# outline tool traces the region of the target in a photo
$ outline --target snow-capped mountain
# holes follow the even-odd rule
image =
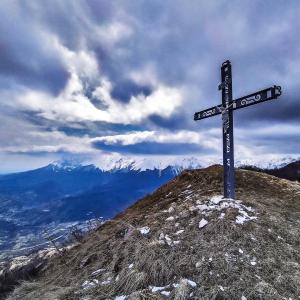
[[[182,158],[168,157],[163,160],[161,158],[156,160],[152,156],[151,158],[127,157],[114,158],[108,157],[102,157],[101,160],[88,160],[84,161],[72,160],[62,160],[56,161],[45,167],[56,172],[64,171],[62,172],[80,171],[78,170],[87,171],[110,172],[124,172],[135,171],[140,172],[154,170],[163,170],[170,167],[177,176],[182,170],[189,169],[196,169],[204,167],[198,158],[192,157],[188,158],[186,157]]]
[[[127,156],[110,155],[81,162],[82,165],[91,164],[100,169],[106,171],[125,169],[135,170],[140,171],[157,169],[161,170],[170,166],[176,171],[179,172],[186,169],[196,169],[206,167],[215,164],[222,164],[222,157],[218,158],[207,156],[200,156],[202,157],[193,156],[189,157],[185,156],[146,156],[148,157],[133,156],[135,157]],[[285,157],[274,155],[270,155],[264,156],[260,155],[256,157],[237,159],[234,166],[239,167],[246,165],[254,166],[265,169],[270,169],[282,167],[292,162],[300,160],[299,156],[292,155]]]
[[[109,170],[104,170],[93,164],[85,164],[74,161],[59,161],[38,169],[25,172],[4,175],[0,176],[0,257],[9,253],[18,253],[18,250],[47,242],[44,238],[42,233],[45,229],[68,226],[74,222],[83,222],[90,219],[99,217],[110,218],[117,214],[140,198],[153,191],[177,175],[178,169],[167,167],[163,169],[148,169],[144,170],[138,169],[132,164],[122,165],[122,162],[117,163]]]

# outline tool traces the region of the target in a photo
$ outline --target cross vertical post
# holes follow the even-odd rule
[[[221,84],[219,87],[222,91],[222,104],[223,108],[222,112],[223,128],[223,151],[224,183],[224,198],[230,198],[235,199],[235,186],[234,163],[234,154],[233,131],[233,111],[232,107],[233,103],[232,98],[232,76],[231,65],[230,61],[227,61],[222,64],[221,69]]]

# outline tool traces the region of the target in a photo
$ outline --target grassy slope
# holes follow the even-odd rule
[[[194,207],[198,204],[206,204],[211,196],[222,193],[222,169],[218,165],[202,170],[186,171],[152,194],[141,200],[88,236],[83,243],[73,248],[62,257],[53,258],[46,269],[37,280],[23,283],[10,298],[12,299],[113,299],[119,295],[126,295],[128,299],[240,299],[244,296],[248,299],[298,299],[300,295],[300,225],[300,184],[277,178],[265,174],[242,170],[237,170],[237,198],[242,200],[242,204],[254,208],[257,218],[242,225],[236,223],[237,209],[212,210],[210,215]],[[170,292],[169,297],[158,292],[151,292],[150,286],[169,286],[164,292]],[[82,290],[83,281],[97,279],[98,283],[93,288]],[[149,226],[151,230],[149,234],[143,236],[137,229],[144,226]],[[199,230],[198,223],[203,217],[209,223]],[[168,239],[180,241],[178,245],[168,244]],[[98,269],[105,269],[96,276],[90,274]],[[198,285],[194,287],[186,279],[193,281]],[[174,234],[182,229],[186,231],[178,235]],[[220,219],[220,213],[225,213],[224,219]],[[175,220],[166,221],[171,215]],[[162,233],[169,236],[162,239]],[[175,288],[172,284],[178,284]]]

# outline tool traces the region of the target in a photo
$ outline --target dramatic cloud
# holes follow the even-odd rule
[[[275,84],[283,86],[283,96],[277,100],[235,112],[236,155],[240,160],[255,156],[266,157],[299,155],[300,107],[299,103],[300,67],[298,34],[300,29],[300,3],[296,1],[204,1],[155,0],[151,1],[67,0],[37,1],[3,0],[0,9],[0,115],[2,122],[0,133],[0,158],[7,160],[0,171],[23,169],[38,165],[53,158],[92,155],[96,157],[113,156],[117,153],[129,155],[193,155],[204,158],[209,155],[217,161],[221,157],[222,149],[220,117],[195,123],[192,119],[194,112],[220,103],[220,92],[216,89],[220,80],[219,67],[224,60],[231,59],[233,66],[233,80],[234,98]]]
[[[218,152],[221,146],[220,139],[217,138],[212,129],[212,134],[208,140],[204,134],[189,131],[167,132],[144,131],[134,132],[128,134],[108,136],[99,137],[92,139],[93,146],[103,150],[117,152],[125,153],[148,154],[186,154],[204,152]]]

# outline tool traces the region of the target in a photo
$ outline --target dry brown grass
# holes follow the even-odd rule
[[[214,166],[204,170],[186,171],[151,195],[149,195],[85,238],[82,243],[72,249],[62,257],[57,257],[50,260],[47,268],[35,282],[22,284],[10,298],[15,299],[113,299],[118,295],[126,295],[128,299],[240,299],[244,296],[248,299],[297,299],[300,295],[300,255],[299,251],[300,223],[300,183],[294,183],[267,175],[243,170],[237,171],[237,198],[242,199],[244,205],[255,208],[258,219],[242,225],[236,224],[235,219],[238,213],[236,209],[224,210],[225,215],[224,219],[219,219],[220,212],[216,211],[205,217],[210,223],[200,230],[197,225],[204,215],[190,208],[198,202],[203,203],[213,195],[222,193],[222,173],[220,167]],[[158,292],[151,292],[150,286],[169,286],[164,290],[171,292],[168,297]],[[90,289],[82,290],[83,281],[97,279],[99,283]],[[163,234],[168,236],[172,241],[179,240],[180,244],[168,245],[165,239],[158,238]],[[148,226],[152,229],[148,235],[142,235],[137,228]],[[185,279],[193,280],[198,285],[192,288]],[[95,276],[90,275],[98,269],[106,269]],[[165,221],[170,216],[179,217],[172,221]],[[185,229],[184,233],[176,235],[179,229]],[[192,193],[186,192],[188,185]],[[172,205],[171,214],[167,211]],[[254,260],[256,265],[250,265]],[[173,284],[179,284],[175,289]]]

